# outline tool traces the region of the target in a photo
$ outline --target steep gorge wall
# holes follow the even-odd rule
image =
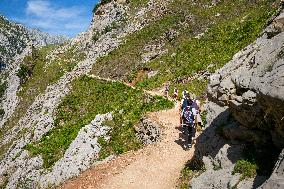
[[[244,158],[244,151],[247,149],[248,145],[256,147],[263,155],[260,165],[258,164],[259,170],[267,164],[275,163],[280,152],[284,147],[284,57],[284,11],[282,10],[277,16],[273,18],[270,24],[256,41],[235,55],[231,61],[211,76],[208,88],[208,96],[210,101],[207,106],[208,112],[208,125],[206,129],[198,139],[196,146],[195,160],[204,164],[206,171],[198,177],[193,179],[190,184],[192,188],[230,188],[234,187],[239,188],[284,188],[283,165],[283,151],[280,155],[270,178],[266,181],[268,175],[262,175],[258,170],[255,178],[243,178],[241,174],[237,173],[233,173],[237,162]],[[271,152],[265,156],[265,151]]]
[[[57,44],[61,44],[68,41],[68,38],[63,36],[53,36],[36,29],[30,29],[20,24],[15,23],[10,21],[5,17],[0,15],[0,85],[2,85],[6,92],[0,98],[0,109],[4,109],[3,115],[0,115],[0,129],[7,120],[13,113],[18,103],[18,99],[16,94],[20,86],[20,80],[17,74],[19,67],[23,60],[25,56],[30,55],[32,50],[32,46],[39,48],[48,45]]]
[[[22,186],[33,188],[45,188],[51,185],[57,185],[69,178],[77,175],[91,166],[96,159],[100,150],[97,133],[104,133],[105,131],[91,129],[97,136],[90,134],[92,138],[91,144],[95,147],[90,151],[86,152],[85,156],[73,152],[71,148],[65,152],[64,156],[52,167],[48,170],[43,167],[43,161],[40,155],[35,157],[31,156],[23,147],[32,142],[39,142],[42,137],[48,132],[54,128],[54,116],[56,109],[62,100],[72,89],[71,83],[77,78],[89,73],[98,58],[106,55],[123,43],[124,37],[139,30],[158,17],[148,19],[147,14],[158,9],[156,7],[165,6],[171,1],[149,1],[144,7],[131,10],[126,2],[112,2],[99,7],[104,11],[99,14],[95,14],[92,22],[87,32],[82,33],[65,45],[52,51],[48,56],[52,60],[73,46],[86,54],[86,58],[78,63],[71,71],[67,71],[55,82],[47,87],[43,94],[38,95],[17,123],[5,133],[1,139],[0,143],[2,147],[8,146],[7,151],[4,151],[3,158],[0,164],[0,185],[6,185],[7,188],[15,188]],[[77,161],[74,169],[65,170],[64,165],[70,165],[70,154],[72,154]],[[118,28],[114,28],[110,31],[105,29],[114,22],[120,26]],[[87,128],[92,127],[91,124]]]

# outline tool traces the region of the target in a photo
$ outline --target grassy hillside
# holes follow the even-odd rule
[[[37,143],[29,144],[26,148],[30,150],[33,155],[42,154],[44,161],[44,166],[49,167],[63,156],[65,151],[76,137],[80,129],[91,122],[97,114],[103,114],[109,112],[114,112],[114,121],[106,123],[113,128],[110,134],[111,138],[108,142],[101,139],[99,141],[102,147],[100,156],[103,158],[111,154],[117,154],[132,150],[139,148],[141,144],[135,136],[133,125],[136,124],[143,114],[149,111],[155,111],[172,107],[173,103],[161,97],[151,97],[139,90],[133,89],[123,84],[117,82],[115,83],[102,81],[85,76],[73,81],[72,89],[73,88],[72,92],[64,98],[56,113],[55,128],[50,131]]]
[[[199,94],[201,94],[207,84],[207,80],[193,80],[192,82],[182,83],[178,82],[206,69],[212,72],[221,67],[231,59],[234,54],[255,40],[263,28],[267,20],[275,11],[276,4],[275,1],[266,0],[248,1],[223,1],[212,7],[211,1],[202,0],[194,3],[186,0],[177,0],[170,4],[169,9],[166,14],[157,21],[149,24],[147,27],[127,37],[125,44],[121,46],[107,56],[102,58],[94,64],[93,73],[104,77],[109,77],[123,80],[129,82],[136,80],[136,86],[149,89],[159,87],[167,81],[170,81],[180,88],[186,88]],[[142,63],[142,58],[143,50],[146,45],[157,44],[164,44],[162,49],[167,50],[166,54],[157,57],[146,63]],[[146,72],[141,76],[141,70],[154,71],[159,71],[155,77],[148,78]],[[172,37],[168,35],[172,30],[177,34]],[[195,38],[198,34],[202,34],[201,39]]]

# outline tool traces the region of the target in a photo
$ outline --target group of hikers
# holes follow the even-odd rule
[[[194,93],[190,93],[186,90],[182,90],[182,98],[180,104],[179,113],[180,111],[180,123],[184,137],[185,141],[184,146],[185,149],[190,149],[192,145],[193,141],[193,137],[195,137],[196,129],[198,125],[202,127],[203,123],[200,114],[201,109],[200,108],[200,102]],[[179,99],[179,97],[178,90],[179,89],[175,88],[174,89],[172,97],[177,103]],[[168,99],[169,95],[169,84],[167,83],[165,87],[165,95]]]

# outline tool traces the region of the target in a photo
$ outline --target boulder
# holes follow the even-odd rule
[[[139,124],[135,126],[136,135],[139,140],[144,144],[146,145],[154,143],[158,141],[160,141],[159,140],[161,136],[161,130],[159,125],[148,118],[147,117],[143,117],[140,121],[140,123]]]

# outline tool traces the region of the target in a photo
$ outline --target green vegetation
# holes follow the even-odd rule
[[[242,180],[248,178],[252,178],[256,176],[257,175],[264,176],[268,176],[271,174],[276,161],[279,154],[279,150],[278,150],[271,144],[272,145],[262,146],[247,145],[243,152],[243,159],[238,160],[234,167],[233,174],[238,173],[242,174],[241,179]]]
[[[0,182],[0,189],[5,189],[8,183],[9,179],[9,175],[6,173],[4,173]]]
[[[106,141],[102,138],[99,138],[99,142],[102,147],[100,157],[103,158],[111,154],[118,154],[126,151],[138,149],[141,145],[139,141],[136,138],[133,125],[136,124],[143,114],[149,111],[153,111],[173,107],[173,103],[161,97],[156,96],[152,97],[143,93],[143,91],[133,89],[123,84],[117,82],[115,83],[98,80],[83,76],[73,82],[72,91],[69,95],[65,97],[59,106],[56,115],[55,128],[50,131],[42,138],[40,142],[27,145],[26,147],[33,155],[41,154],[44,160],[44,167],[48,168],[62,156],[71,143],[76,137],[80,129],[91,122],[97,114],[103,114],[109,112],[113,112],[115,120],[105,123],[112,128],[110,141]],[[120,113],[122,109],[124,113]]]
[[[56,82],[62,76],[67,72],[72,70],[77,64],[79,62],[85,58],[85,54],[77,51],[75,45],[61,54],[58,54],[53,60],[49,60],[46,55],[59,46],[47,46],[37,50],[37,56],[33,55],[24,58],[24,64],[28,62],[33,65],[32,73],[32,77],[27,78],[25,82],[21,85],[22,89],[16,94],[20,97],[20,101],[12,117],[5,123],[4,127],[0,129],[0,138],[2,138],[10,128],[17,124],[20,118],[25,114],[27,110],[33,102],[36,97],[41,94],[46,90],[47,86],[52,84]]]
[[[0,118],[2,118],[2,117],[5,113],[4,109],[0,108]]]
[[[98,31],[94,30],[92,35],[92,39],[95,43],[99,38],[100,36],[100,33]]]
[[[181,172],[181,173],[178,184],[177,188],[184,189],[188,189],[190,187],[190,183],[189,183],[192,178],[197,177],[205,171],[205,168],[202,162],[196,162],[192,160],[191,160],[187,162],[185,166]]]
[[[147,79],[147,74],[138,81],[137,87],[152,89],[162,86],[166,81],[170,81],[179,88],[191,87],[194,93],[201,94],[204,90],[208,81],[203,81],[200,86],[196,80],[185,83],[174,82],[178,79],[183,79],[192,76],[200,71],[207,69],[212,72],[221,67],[231,59],[234,54],[255,40],[263,28],[267,19],[276,11],[272,6],[273,2],[268,0],[255,2],[247,1],[225,1],[221,2],[216,6],[209,8],[205,6],[209,1],[201,1],[195,4],[186,0],[175,0],[169,7],[170,11],[146,27],[130,36],[126,37],[126,42],[107,56],[100,59],[94,64],[93,73],[104,77],[118,78],[128,82],[135,80],[137,74],[141,70],[157,70],[160,72],[155,76]],[[142,60],[141,55],[145,46],[152,43],[156,40],[161,40],[163,36],[167,36],[161,41],[165,43],[164,49],[168,49],[168,53],[156,58],[145,64],[140,63]],[[172,39],[167,35],[171,29],[180,33]],[[197,34],[204,32],[204,35],[200,39],[194,38]],[[222,16],[215,16],[219,14]]]
[[[100,36],[112,31],[113,30],[118,28],[119,26],[115,21],[113,22],[109,25],[105,27],[105,29],[101,32],[97,31],[96,28],[94,28],[93,33],[92,39],[95,43],[100,37]]]
[[[235,165],[233,172],[233,174],[238,173],[242,174],[241,175],[241,180],[245,179],[246,178],[254,178],[256,176],[256,172],[258,168],[258,166],[254,163],[248,162],[250,161],[242,160],[238,160],[236,164]]]
[[[0,100],[2,98],[4,94],[6,89],[7,89],[7,83],[6,82],[2,82],[4,83],[0,84]]]
[[[27,56],[23,59],[23,63],[20,65],[20,69],[18,70],[17,75],[20,79],[20,83],[23,84],[28,80],[28,78],[32,76],[34,69],[35,65],[39,58],[39,54],[38,50],[36,50],[33,46],[32,50],[32,54],[31,56]]]
[[[145,5],[150,1],[148,0],[128,0],[128,4],[129,3],[131,8],[133,9],[137,8],[135,9],[143,7]]]
[[[4,95],[7,88],[7,84],[6,81],[2,81],[3,78],[1,76],[0,81],[0,104],[2,101],[3,95]],[[0,108],[0,120],[1,118],[5,113],[4,109]]]
[[[141,7],[146,4],[149,0],[126,0],[126,4],[127,2],[130,6],[132,10],[133,9]],[[96,14],[100,14],[101,13],[97,11],[101,5],[104,5],[111,2],[113,0],[101,0],[101,2],[96,4],[93,9],[92,12]]]

